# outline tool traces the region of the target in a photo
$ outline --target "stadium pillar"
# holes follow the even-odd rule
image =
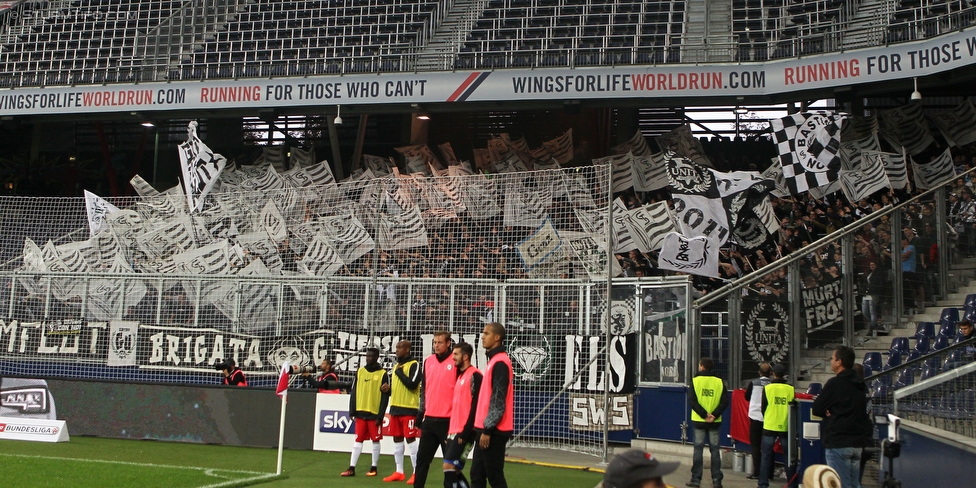
[[[30,156],[28,161],[37,161],[39,154],[42,141],[42,137],[44,133],[43,123],[39,121],[34,121],[33,128],[30,151]]]

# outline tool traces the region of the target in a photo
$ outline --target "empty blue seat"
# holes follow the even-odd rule
[[[957,351],[952,351],[946,359],[942,366],[942,371],[944,372],[966,364],[964,360],[963,351],[959,350],[955,350]]]
[[[950,338],[954,336],[956,332],[956,328],[955,323],[940,323],[939,335],[948,337]]]
[[[945,335],[939,334],[936,338],[933,344],[932,348],[937,351],[943,349],[949,345],[949,336]]]
[[[887,370],[897,366],[901,365],[902,361],[902,356],[900,352],[892,350],[893,351],[889,351],[889,357],[882,370]]]
[[[916,331],[913,337],[916,339],[925,338],[926,340],[935,338],[935,324],[932,322],[919,322],[916,327]]]
[[[968,294],[964,300],[963,304],[965,308],[967,308],[976,307],[976,294]]]
[[[911,351],[909,339],[908,337],[896,337],[892,339],[889,351],[889,353],[893,352],[897,352],[902,355],[906,355]]]
[[[931,351],[929,338],[921,338],[917,339],[914,347],[912,352],[918,352],[920,356],[927,354]]]
[[[877,372],[881,371],[883,364],[882,354],[879,352],[867,352],[864,357],[863,364],[866,370],[866,372],[869,367],[872,371]]]
[[[909,367],[904,370],[900,372],[897,379],[894,383],[893,388],[897,390],[904,387],[912,385],[914,383],[915,375],[915,368]]]
[[[940,319],[940,323],[944,323],[948,321],[952,322],[953,324],[959,321],[960,317],[959,313],[959,309],[954,307],[948,308],[943,308]]]
[[[920,380],[924,380],[932,377],[937,375],[941,372],[940,367],[937,363],[931,366],[927,360],[921,369]]]
[[[874,373],[874,371],[872,367],[866,364],[863,364],[865,378],[867,378],[871,377]]]
[[[819,395],[822,390],[822,384],[818,382],[811,382],[808,386],[806,393],[812,395]]]

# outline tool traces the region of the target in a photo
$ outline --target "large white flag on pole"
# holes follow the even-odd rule
[[[191,121],[188,125],[188,140],[179,146],[179,152],[183,176],[183,183],[187,198],[190,212],[201,210],[205,198],[216,182],[227,161],[223,156],[212,152],[209,147],[200,140],[197,131],[197,121]]]
[[[91,236],[95,236],[103,227],[107,227],[106,222],[107,215],[120,211],[117,207],[98,196],[86,190],[84,192],[88,220]]]

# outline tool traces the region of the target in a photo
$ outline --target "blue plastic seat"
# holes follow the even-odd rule
[[[806,393],[812,395],[819,395],[822,390],[822,384],[818,382],[811,382],[808,386]]]
[[[965,308],[967,308],[976,307],[976,294],[968,294],[964,300],[963,304]]]
[[[943,308],[940,318],[940,323],[944,323],[948,321],[954,323],[958,322],[960,318],[959,309],[954,307],[948,308]]]
[[[925,355],[931,352],[931,350],[929,338],[921,338],[917,339],[914,347],[912,352],[918,352],[920,356]]]
[[[940,323],[940,327],[938,335],[945,336],[950,338],[954,336],[956,332],[956,328],[955,323]]]
[[[874,372],[873,368],[869,365],[865,364],[863,364],[864,372],[864,377],[867,378],[871,377],[874,373]]]
[[[922,367],[920,375],[920,381],[930,378],[937,375],[941,372],[938,364],[932,365],[931,366],[927,361]]]
[[[916,339],[925,338],[926,340],[935,338],[935,324],[932,322],[919,322],[916,327],[916,331],[913,337]]]
[[[942,366],[942,371],[945,372],[955,368],[967,364],[964,360],[963,351],[959,350],[951,352],[944,362]]]
[[[893,388],[896,390],[913,384],[915,379],[915,368],[909,367],[900,372],[896,380],[893,385]]]
[[[883,368],[885,371],[894,367],[901,365],[902,361],[902,354],[897,351],[889,351],[889,357]]]
[[[889,355],[892,352],[897,352],[904,356],[908,354],[911,349],[909,339],[908,337],[896,337],[892,339],[889,351]]]
[[[948,347],[950,341],[948,335],[939,334],[936,338],[932,347],[933,349],[937,351]]]
[[[884,363],[883,364],[882,354],[879,352],[867,352],[864,357],[863,364],[867,371],[867,367],[868,368],[875,372],[880,372]]]

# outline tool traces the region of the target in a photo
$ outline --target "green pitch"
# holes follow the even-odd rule
[[[348,467],[349,455],[344,453],[326,453],[310,451],[285,451],[283,458],[283,475],[275,478],[277,450],[268,448],[249,448],[167,442],[108,439],[75,436],[70,442],[53,444],[18,441],[0,441],[0,462],[5,480],[16,486],[101,487],[109,486],[168,487],[222,487],[255,485],[281,487],[338,486],[409,486],[404,483],[384,483],[381,478],[394,471],[393,456],[380,456],[379,477],[366,477],[370,462],[370,452],[364,452],[357,467],[357,476],[353,478],[340,478],[339,473]],[[511,462],[506,464],[506,474],[510,487],[557,486],[561,488],[593,488],[602,478],[601,473],[565,468],[536,466]],[[440,467],[435,459],[427,486],[441,486]],[[408,457],[406,461],[406,476],[412,473]]]

